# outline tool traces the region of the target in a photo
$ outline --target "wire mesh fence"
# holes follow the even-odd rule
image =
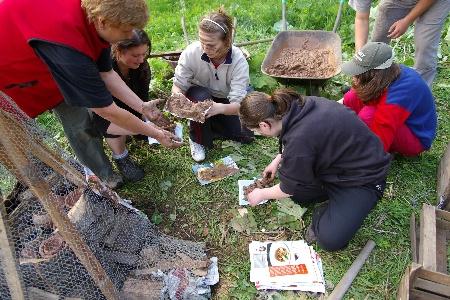
[[[209,265],[202,243],[179,240],[161,233],[148,219],[145,215],[99,181],[85,182],[82,166],[62,150],[55,141],[42,130],[35,121],[23,114],[9,97],[0,93],[0,186],[2,193],[0,227],[0,299],[183,299],[185,294],[175,294],[168,288],[167,275],[171,272],[189,272],[188,281],[205,275]],[[181,282],[183,277],[178,276]]]

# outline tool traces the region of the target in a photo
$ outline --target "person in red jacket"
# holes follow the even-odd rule
[[[0,47],[0,90],[12,98],[27,115],[33,118],[46,111],[52,109],[61,122],[68,140],[78,159],[101,179],[113,187],[120,182],[104,152],[101,136],[94,126],[88,109],[114,124],[131,132],[156,138],[163,145],[171,148],[180,147],[174,135],[155,126],[147,124],[129,112],[117,106],[114,102],[112,95],[136,111],[142,113],[149,119],[157,118],[160,113],[152,102],[143,102],[136,94],[131,91],[112,67],[110,44],[132,37],[133,29],[144,27],[148,19],[148,13],[145,0],[66,0],[62,1],[42,0],[2,0],[0,4],[0,40],[8,42],[8,47]]]
[[[407,156],[415,156],[430,148],[436,135],[437,121],[436,109],[433,96],[429,87],[416,71],[411,68],[393,63],[394,55],[390,46],[380,42],[369,42],[356,53],[351,61],[343,64],[342,69],[343,73],[353,76],[352,89],[344,95],[343,104],[353,110],[381,140],[386,151]]]

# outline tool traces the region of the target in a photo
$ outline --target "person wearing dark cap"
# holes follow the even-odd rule
[[[430,89],[426,83],[414,69],[394,63],[394,52],[389,45],[379,42],[369,42],[356,53],[351,61],[342,64],[342,72],[352,76],[352,88],[344,95],[343,104],[353,110],[381,140],[386,151],[407,156],[415,156],[430,148],[436,135],[437,123],[437,117],[435,103]]]

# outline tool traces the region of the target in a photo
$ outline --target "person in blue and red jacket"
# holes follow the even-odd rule
[[[414,69],[393,62],[394,55],[391,47],[384,43],[378,42],[369,42],[355,54],[352,60],[343,64],[342,69],[343,73],[353,76],[352,88],[344,95],[343,104],[353,110],[381,140],[386,151],[407,156],[415,156],[430,148],[436,135],[437,123],[437,117],[434,99],[430,89],[426,83]]]

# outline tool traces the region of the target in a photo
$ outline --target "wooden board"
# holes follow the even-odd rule
[[[430,205],[424,204],[421,212],[420,233],[419,258],[419,264],[423,265],[424,268],[432,271],[436,271],[437,267],[436,256],[436,215],[435,208]]]
[[[439,165],[437,177],[438,182],[437,183],[437,203],[443,202],[441,208],[446,210],[450,210],[450,143],[449,143]]]

